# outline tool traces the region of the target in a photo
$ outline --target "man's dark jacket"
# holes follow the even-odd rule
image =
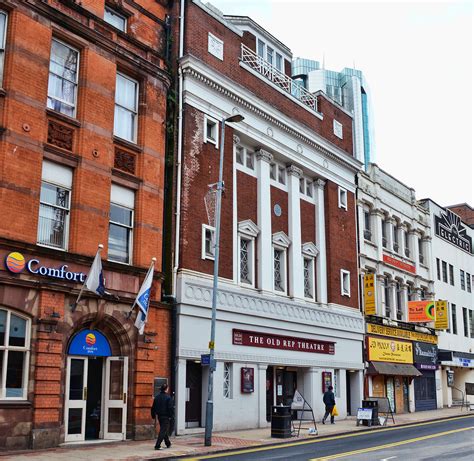
[[[335,399],[334,392],[330,391],[326,391],[323,396],[323,403],[327,406],[335,406],[336,404]]]
[[[155,398],[151,410],[151,415],[153,419],[157,416],[160,418],[169,417],[167,418],[172,418],[174,413],[173,404],[171,397],[165,392],[160,392]]]

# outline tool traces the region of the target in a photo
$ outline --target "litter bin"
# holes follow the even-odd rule
[[[365,408],[371,408],[372,410],[372,419],[370,420],[363,420],[361,424],[371,426],[374,425],[379,425],[378,414],[378,401],[376,400],[362,400],[362,407]]]
[[[276,438],[291,438],[291,406],[272,406],[271,423],[271,437]]]

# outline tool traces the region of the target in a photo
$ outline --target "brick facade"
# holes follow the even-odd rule
[[[67,264],[71,270],[87,273],[100,242],[104,245],[102,256],[107,288],[113,295],[101,300],[87,292],[74,313],[70,307],[80,290],[80,284],[44,277],[24,271],[20,274],[13,274],[0,267],[0,308],[29,320],[31,339],[26,400],[0,400],[0,449],[52,447],[64,440],[67,347],[74,334],[85,328],[100,330],[111,344],[112,354],[129,357],[127,416],[127,437],[138,438],[152,437],[153,429],[149,416],[154,377],[170,377],[170,342],[171,316],[168,307],[161,304],[161,249],[162,245],[166,100],[170,79],[165,66],[166,8],[160,3],[150,0],[109,3],[127,18],[127,32],[122,32],[104,21],[104,1],[76,2],[68,0],[61,2],[0,2],[0,7],[8,16],[0,107],[2,131],[0,142],[0,213],[14,218],[0,222],[0,251],[2,258],[13,251],[21,252],[26,260],[37,258],[44,266],[55,267]],[[73,169],[67,252],[36,245],[43,159]],[[48,81],[52,38],[78,49],[79,55],[78,79],[75,118],[47,109]],[[135,191],[132,264],[125,265],[107,261],[108,253],[110,196],[112,183]],[[139,85],[136,144],[114,137],[115,83],[117,71],[137,80]],[[131,306],[153,256],[157,258],[149,317],[144,336],[138,336],[133,317],[128,321],[125,315]]]

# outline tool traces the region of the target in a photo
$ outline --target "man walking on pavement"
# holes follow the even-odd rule
[[[163,384],[160,389],[160,393],[155,396],[151,411],[151,415],[154,420],[157,416],[160,426],[160,431],[155,445],[155,449],[158,450],[162,449],[161,444],[164,439],[167,448],[171,448],[171,443],[169,439],[168,433],[170,422],[174,412],[173,405],[171,397],[167,394],[168,384]]]
[[[327,391],[324,393],[323,398],[323,402],[325,405],[325,413],[321,423],[325,424],[325,421],[328,416],[331,415],[331,424],[334,424],[334,416],[332,413],[334,408],[336,404],[335,399],[335,397],[332,386],[329,386]]]

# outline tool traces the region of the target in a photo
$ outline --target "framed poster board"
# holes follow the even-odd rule
[[[254,368],[246,367],[242,367],[241,370],[241,392],[244,393],[253,393],[254,391]]]
[[[322,372],[322,389],[323,393],[327,391],[328,391],[329,386],[332,386],[332,372]]]

